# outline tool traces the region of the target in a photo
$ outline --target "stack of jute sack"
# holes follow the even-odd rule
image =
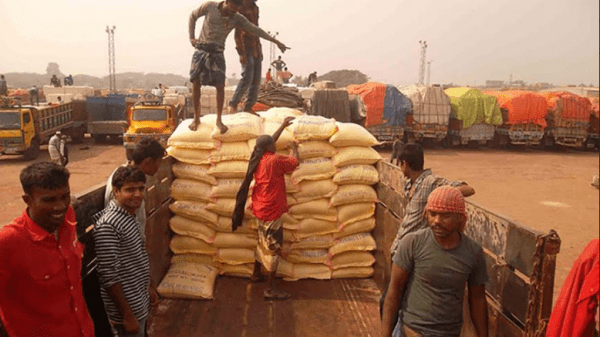
[[[236,194],[242,184],[257,137],[262,134],[273,134],[288,115],[296,117],[292,125],[285,129],[276,143],[278,153],[290,155],[289,142],[298,143],[300,163],[295,171],[285,177],[289,212],[283,215],[284,235],[283,259],[279,263],[278,275],[290,280],[309,278],[323,279],[372,276],[374,258],[370,251],[375,250],[375,242],[369,233],[375,226],[374,216],[376,193],[372,186],[378,179],[377,172],[373,164],[381,158],[371,147],[378,142],[362,127],[348,123],[337,123],[332,119],[304,115],[298,110],[286,108],[273,108],[256,116],[245,112],[223,116],[223,122],[229,129],[224,135],[215,127],[216,115],[203,116],[198,130],[192,133],[188,127],[192,120],[183,121],[170,138],[168,153],[177,160],[172,169],[176,179],[172,182],[171,195],[175,201],[169,206],[174,215],[168,223],[175,234],[170,244],[173,254],[171,270],[159,290],[163,296],[197,298],[211,298],[214,279],[218,274],[246,277],[251,275],[255,259],[254,254],[257,243],[257,221],[250,210],[252,186],[249,193],[244,224],[232,233],[232,217]],[[190,277],[201,281],[195,283],[188,280]]]

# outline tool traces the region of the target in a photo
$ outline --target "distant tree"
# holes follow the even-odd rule
[[[361,84],[367,82],[369,79],[369,77],[363,73],[357,70],[337,70],[331,71],[321,76],[318,76],[318,81],[323,81],[327,80],[335,82],[337,88],[341,88],[353,84]]]
[[[56,62],[49,62],[47,67],[46,70],[46,74],[50,76],[55,75],[56,75],[59,77],[64,77],[65,75],[60,71],[59,66]]]
[[[295,76],[291,79],[291,83],[293,83],[299,86],[303,86],[302,87],[306,86],[308,81],[307,77],[299,76]]]

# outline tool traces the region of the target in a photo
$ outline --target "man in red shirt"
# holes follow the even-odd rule
[[[23,198],[28,208],[10,224],[0,229],[0,316],[9,335],[21,337],[56,336],[89,337],[94,335],[94,328],[84,300],[80,273],[83,246],[77,239],[75,214],[70,205],[69,173],[63,166],[50,162],[40,162],[28,166],[19,174],[24,193]]]
[[[298,166],[299,158],[296,143],[290,143],[294,157],[276,154],[275,144],[284,129],[291,124],[294,117],[286,117],[279,129],[272,135],[262,135],[258,137],[249,164],[245,180],[237,196],[236,209],[233,216],[233,228],[237,228],[243,216],[243,211],[250,181],[254,178],[255,183],[252,195],[252,210],[258,221],[258,245],[255,255],[256,259],[252,281],[257,282],[264,280],[261,270],[261,266],[265,268],[267,275],[267,288],[264,292],[264,299],[269,300],[286,300],[290,295],[275,288],[276,273],[283,242],[283,229],[281,216],[288,211],[284,174],[290,173]]]

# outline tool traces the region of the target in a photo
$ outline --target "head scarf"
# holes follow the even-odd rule
[[[466,210],[465,201],[463,196],[461,192],[456,188],[448,186],[442,186],[437,188],[429,195],[427,203],[426,210],[429,210],[437,212],[456,213],[466,215]]]
[[[261,135],[256,139],[256,143],[251,156],[245,178],[236,196],[236,202],[232,218],[232,230],[235,231],[242,224],[244,216],[244,212],[250,184],[253,179],[253,176],[263,155],[268,147],[274,143],[273,137],[269,135]]]

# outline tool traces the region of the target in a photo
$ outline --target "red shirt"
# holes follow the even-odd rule
[[[598,306],[599,284],[599,239],[596,238],[590,242],[586,248],[575,262],[562,288],[551,315],[546,332],[546,337],[585,337],[593,335],[595,328],[595,317]]]
[[[81,274],[81,260],[83,252],[83,246],[77,239],[74,209],[70,207],[64,221],[59,230],[59,240],[39,226],[28,216],[27,211],[0,230],[0,316],[9,335],[18,337],[61,336],[85,337],[94,335],[94,328],[83,297]]]
[[[268,82],[272,81],[272,77],[270,72],[267,72],[266,75],[266,82]]]
[[[265,221],[271,221],[275,220],[288,211],[284,174],[292,172],[298,165],[296,158],[287,156],[280,155],[270,152],[265,152],[254,174],[255,183],[252,196],[252,206],[253,214],[259,219]]]

